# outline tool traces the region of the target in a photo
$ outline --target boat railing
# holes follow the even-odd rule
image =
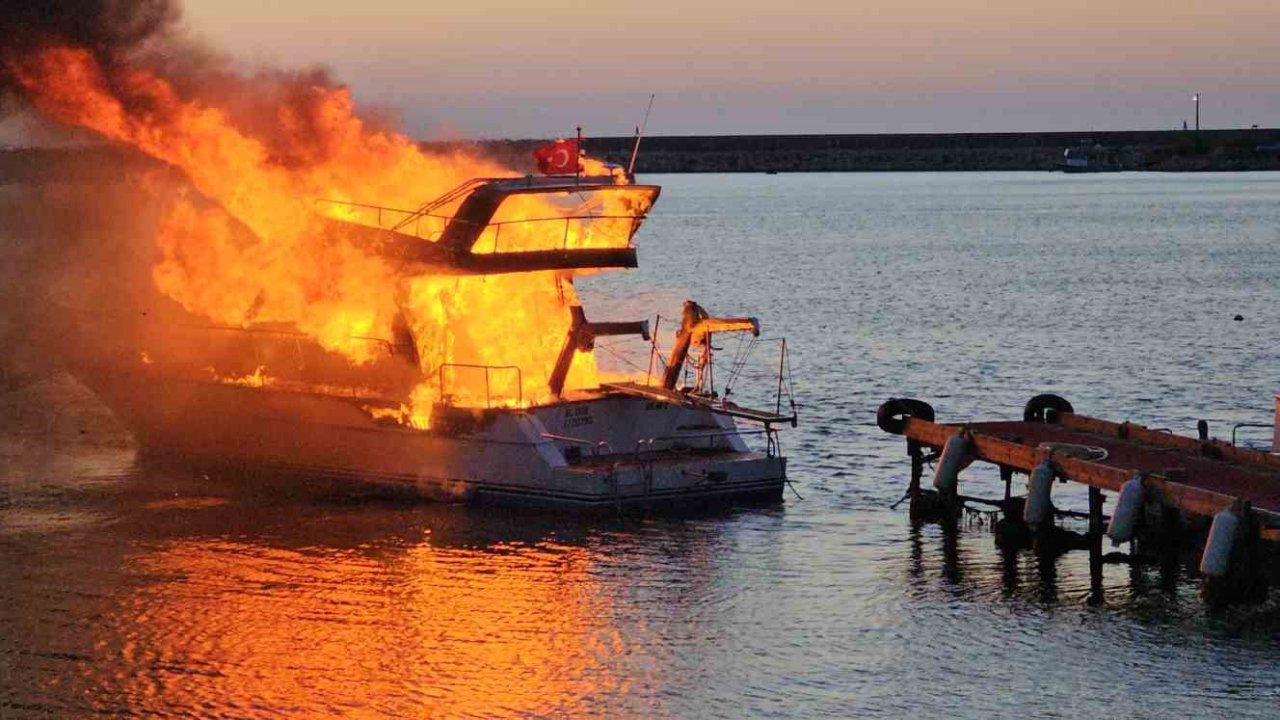
[[[608,442],[603,440],[595,441],[583,438],[544,432],[539,435],[545,439],[590,447],[592,448],[592,455],[596,457],[613,454],[612,446]]]
[[[618,222],[627,224],[616,235],[627,238],[615,247],[629,246],[630,241],[647,215],[643,214],[604,215],[594,214],[579,214],[505,220],[480,223],[447,215],[422,212],[371,204],[325,199],[320,199],[315,204],[335,208],[345,208],[371,215],[363,222],[353,217],[344,217],[326,212],[327,217],[386,229],[430,242],[439,241],[449,223],[478,227],[476,245],[485,244],[487,228],[492,228],[492,248],[485,251],[496,253],[501,251],[500,239],[504,228],[515,226],[527,227],[547,223],[563,223],[563,229],[547,232],[548,237],[553,232],[558,233],[560,240],[559,247],[537,247],[530,250],[570,249],[570,238],[574,223],[582,223],[585,230],[600,222]],[[356,211],[343,214],[356,215]]]
[[[314,337],[298,331],[261,328],[212,325],[174,325],[173,329],[180,332],[193,333],[224,333],[230,336],[242,335],[248,337],[267,338],[275,341],[288,343],[286,347],[291,348],[296,357],[296,363],[301,366],[306,364],[303,342],[310,344],[315,342]],[[359,336],[348,336],[349,340],[357,341],[380,349],[388,357],[396,356],[396,350],[392,341],[382,338]],[[256,341],[250,345],[256,363],[261,364],[266,363],[266,358],[262,357],[265,348]]]
[[[715,440],[722,437],[739,436],[766,435],[770,436],[769,445],[771,449],[775,446],[772,436],[776,434],[777,430],[769,429],[744,430],[736,428],[735,429],[692,433],[683,433],[670,435],[641,438],[636,441],[633,451],[635,457],[638,461],[645,452],[654,452],[656,444],[660,442],[674,442],[682,440],[708,439],[707,450],[715,450]]]
[[[462,200],[483,185],[503,185],[503,192],[557,191],[566,192],[577,191],[586,186],[597,189],[601,187],[618,187],[611,176],[607,179],[602,177],[544,178],[540,181],[530,175],[523,178],[501,177],[483,177],[473,178],[462,183],[440,196],[425,203],[415,210],[408,213],[406,218],[399,225],[390,228],[397,231],[420,215],[432,215],[437,210]]]
[[[484,375],[485,399],[485,408],[492,408],[494,397],[492,389],[491,373],[495,371],[514,372],[516,379],[516,392],[515,403],[517,407],[523,406],[523,390],[522,373],[519,367],[510,365],[499,366],[459,363],[444,363],[438,368],[440,400],[441,404],[448,404],[445,399],[451,396],[447,393],[446,376],[446,370],[470,370],[483,371]],[[498,395],[499,400],[505,396]]]
[[[176,329],[193,332],[204,331],[234,333],[270,337],[287,338],[296,342],[304,340],[315,340],[312,336],[299,331],[264,328],[211,325],[174,325]],[[354,335],[348,339],[368,343],[373,346],[381,346],[388,355],[395,355],[395,346],[389,339]]]
[[[412,221],[424,216],[433,216],[433,212],[462,198],[467,195],[478,186],[497,180],[497,178],[473,178],[464,182],[442,195],[424,204],[414,211],[409,212],[407,217],[391,229],[399,232]]]
[[[492,249],[479,251],[496,253],[503,252],[500,244],[503,228],[524,226],[528,227],[545,223],[563,223],[563,231],[553,228],[547,235],[558,232],[560,237],[559,247],[532,247],[527,250],[576,249],[570,247],[571,231],[576,223],[582,223],[583,232],[591,232],[594,225],[599,221],[614,221],[627,223],[625,230],[617,233],[617,237],[624,238],[622,242],[604,247],[629,247],[631,239],[646,215],[606,215],[578,214],[572,215],[518,219],[488,222],[482,232],[471,252],[476,252],[480,245],[485,242],[488,228],[492,228]],[[520,248],[506,252],[519,252],[525,249]],[[456,221],[462,223],[468,222],[460,219]],[[509,229],[507,236],[513,234]]]
[[[328,199],[318,199],[314,203],[337,208],[351,208],[375,213],[375,223],[378,227],[413,236],[433,242],[438,239],[443,229],[453,218],[449,215],[439,214],[435,211],[462,198],[478,186],[495,180],[495,178],[474,178],[457,186],[443,195],[432,200],[413,210],[340,200]],[[439,222],[439,227],[432,236],[423,236],[421,229],[421,225],[424,218]]]
[[[325,199],[315,200],[316,205],[322,205],[334,208],[347,208],[371,214],[374,226],[411,236],[430,242],[436,242],[452,219],[452,216],[363,203]],[[330,213],[327,217],[359,223],[358,219],[339,217]],[[424,221],[427,226],[424,231]]]
[[[303,342],[316,343],[315,337],[299,330],[274,327],[239,326],[204,323],[197,324],[187,321],[167,322],[145,312],[128,314],[77,307],[51,297],[47,301],[56,306],[62,311],[79,318],[94,318],[103,322],[106,328],[111,322],[119,323],[140,324],[141,327],[161,332],[181,333],[189,335],[199,335],[258,338],[267,338],[290,342],[301,357]],[[396,346],[392,340],[378,337],[349,335],[345,338],[379,348],[388,356],[396,356]]]

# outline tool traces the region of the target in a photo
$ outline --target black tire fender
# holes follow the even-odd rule
[[[907,419],[913,417],[932,422],[935,418],[934,408],[926,402],[909,398],[891,398],[882,404],[877,411],[877,425],[886,432],[901,435],[905,429]]]
[[[1049,411],[1056,413],[1074,413],[1074,409],[1071,403],[1065,399],[1055,394],[1041,394],[1035,396],[1028,401],[1024,407],[1024,421],[1043,423],[1049,422]]]

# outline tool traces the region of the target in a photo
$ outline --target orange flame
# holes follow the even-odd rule
[[[546,381],[571,324],[567,306],[577,303],[570,278],[550,272],[480,277],[423,276],[405,279],[383,259],[364,252],[319,214],[343,218],[342,207],[318,208],[316,198],[353,202],[375,197],[381,205],[413,208],[471,178],[515,175],[493,162],[465,152],[428,153],[404,135],[371,129],[356,115],[347,89],[317,83],[299,88],[274,105],[269,140],[237,121],[234,112],[205,97],[183,97],[171,81],[148,69],[133,68],[106,73],[87,49],[60,47],[4,61],[35,107],[57,122],[88,128],[183,170],[194,188],[221,207],[191,196],[179,200],[167,212],[157,238],[161,258],[152,273],[157,288],[189,311],[223,324],[242,326],[258,322],[287,322],[357,364],[372,360],[369,337],[391,337],[396,315],[403,312],[417,340],[426,384],[414,393],[412,407],[420,425],[427,401],[442,396],[462,404],[531,404],[549,400]],[[585,227],[569,227],[565,220],[554,233],[566,247],[616,247],[629,241],[622,216],[634,215],[648,199],[619,193],[589,210],[605,219]],[[478,241],[475,252],[511,252],[545,247],[551,222],[536,222],[523,229],[501,223]],[[565,217],[567,211],[536,198],[516,197],[502,207],[494,222]],[[578,353],[567,387],[591,387],[598,383],[594,357]],[[437,385],[440,367],[449,364],[514,366],[518,371],[471,378],[463,368],[445,371],[443,387]],[[588,160],[587,169],[607,174],[607,165]]]

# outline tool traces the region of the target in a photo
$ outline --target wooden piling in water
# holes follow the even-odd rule
[[[1095,487],[1089,487],[1089,536],[1090,572],[1090,604],[1101,604],[1103,600],[1102,549],[1103,525],[1103,510],[1104,498],[1101,490]]]

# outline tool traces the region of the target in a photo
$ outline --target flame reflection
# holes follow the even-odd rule
[[[428,540],[398,550],[273,548],[239,542],[179,539],[131,559],[131,572],[148,581],[126,600],[116,621],[130,673],[118,675],[113,695],[130,707],[162,707],[178,701],[188,708],[219,707],[232,712],[297,711],[351,714],[456,716],[505,714],[546,715],[580,707],[591,695],[625,693],[626,685],[609,665],[624,643],[613,623],[610,598],[592,578],[593,556],[586,547],[551,543],[498,545],[482,548],[440,547]]]

